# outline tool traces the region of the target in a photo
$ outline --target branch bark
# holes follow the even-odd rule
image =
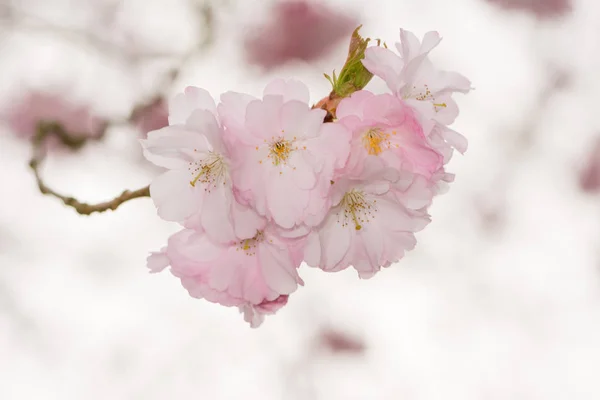
[[[109,210],[115,210],[122,204],[130,200],[150,196],[149,185],[133,191],[126,190],[112,200],[96,204],[92,204],[84,203],[72,197],[63,195],[52,189],[46,185],[40,173],[40,167],[46,155],[45,142],[51,136],[58,138],[61,143],[67,147],[75,150],[80,148],[89,140],[93,139],[97,140],[102,137],[91,138],[69,134],[61,125],[55,122],[40,122],[37,128],[37,132],[33,139],[33,155],[29,163],[29,165],[33,172],[39,189],[42,194],[48,195],[56,198],[60,200],[67,206],[71,207],[78,213],[84,215],[89,215],[96,212],[100,213]]]

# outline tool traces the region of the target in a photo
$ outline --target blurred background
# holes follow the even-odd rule
[[[0,0],[0,399],[274,399],[424,399],[600,399],[600,139],[598,96],[600,89],[600,4],[595,0],[87,0]],[[150,276],[144,264],[149,251],[158,250],[178,227],[160,220],[149,198],[130,201],[115,211],[83,217],[53,198],[40,194],[29,166],[35,125],[42,120],[55,120],[86,138],[84,147],[70,148],[50,139],[41,173],[50,188],[90,203],[111,199],[125,189],[144,187],[160,172],[143,160],[137,139],[167,123],[166,103],[188,84],[206,88],[216,97],[228,89],[259,95],[265,84],[275,77],[296,77],[308,83],[315,103],[331,89],[322,74],[342,67],[351,30],[361,23],[363,35],[396,43],[400,26],[421,35],[435,29],[445,38],[431,56],[441,68],[459,71],[471,79],[476,90],[458,99],[462,112],[454,127],[470,140],[466,156],[456,155],[447,168],[458,176],[449,193],[437,198],[431,212],[434,221],[417,236],[419,244],[405,259],[368,281],[360,281],[352,269],[332,275],[303,266],[300,271],[306,283],[276,316],[269,317],[259,330],[250,330],[236,310],[192,299],[169,272]],[[371,89],[383,89],[383,84],[373,81]]]

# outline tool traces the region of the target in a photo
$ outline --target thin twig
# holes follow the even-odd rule
[[[40,166],[45,158],[46,153],[44,145],[47,139],[51,136],[58,138],[62,144],[72,149],[78,149],[82,147],[89,138],[76,136],[70,134],[59,124],[55,122],[40,122],[37,128],[37,132],[33,140],[33,155],[29,163],[30,168],[32,169],[39,189],[42,194],[49,195],[61,200],[65,205],[73,208],[78,213],[84,215],[89,215],[96,212],[104,212],[108,210],[115,210],[122,204],[130,200],[150,196],[149,185],[133,191],[126,190],[112,200],[96,204],[83,203],[72,197],[63,195],[50,188],[44,183],[39,170]],[[95,137],[96,140],[101,137]]]
[[[100,140],[109,125],[129,124],[134,123],[139,113],[163,99],[164,94],[178,78],[186,64],[197,54],[205,50],[214,40],[214,11],[211,3],[205,1],[196,6],[205,30],[203,37],[192,49],[180,57],[178,65],[167,72],[163,77],[154,94],[134,107],[132,111],[126,119],[107,122],[99,137],[91,137],[87,135],[73,135],[73,132],[67,132],[62,125],[56,122],[39,121],[33,141],[33,155],[29,163],[41,193],[52,196],[59,199],[66,205],[73,208],[80,214],[89,215],[95,212],[103,212],[109,210],[114,210],[127,201],[138,198],[150,196],[149,185],[134,191],[126,190],[118,196],[109,201],[97,204],[91,204],[83,203],[72,197],[60,194],[47,186],[41,176],[40,171],[40,166],[45,158],[45,143],[49,136],[55,136],[63,145],[74,150],[81,148],[89,140]],[[64,28],[52,26],[41,21],[41,25],[34,28],[58,32],[70,38],[79,39],[83,42],[87,41],[103,53],[110,54],[127,55],[124,50],[98,36]],[[153,54],[144,56],[157,56]],[[8,11],[15,11],[13,8]]]
[[[325,110],[327,113],[324,119],[325,123],[333,122],[336,118],[336,111],[339,104],[343,98],[338,96],[333,90],[329,95],[319,101],[318,103],[314,104],[312,108],[315,109],[319,108]]]

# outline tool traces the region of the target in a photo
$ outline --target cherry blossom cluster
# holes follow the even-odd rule
[[[458,73],[437,70],[427,56],[441,40],[437,32],[428,32],[421,41],[412,33],[402,30],[396,52],[380,46],[367,47],[362,62],[368,72],[384,80],[390,92],[378,94],[365,90],[355,91],[342,99],[332,111],[309,106],[309,90],[303,83],[293,80],[276,80],[265,88],[262,98],[235,92],[223,93],[217,105],[207,91],[191,86],[175,97],[169,106],[169,126],[149,133],[148,138],[141,141],[146,159],[168,170],[151,183],[150,194],[162,219],[180,223],[184,228],[169,238],[166,247],[148,257],[148,266],[152,273],[168,267],[192,296],[230,307],[238,307],[252,327],[260,326],[266,314],[273,314],[287,303],[289,297],[303,282],[298,271],[302,263],[331,273],[353,267],[361,278],[369,278],[400,259],[416,245],[415,234],[431,222],[427,210],[434,198],[454,179],[444,168],[455,149],[462,153],[468,148],[466,138],[448,127],[459,114],[453,93],[467,93],[471,88],[470,82]]]

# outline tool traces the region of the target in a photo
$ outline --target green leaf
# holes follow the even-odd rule
[[[362,59],[364,59],[364,54],[371,39],[369,38],[364,38],[358,33],[362,25],[355,29],[351,38],[346,61],[340,72],[339,76],[333,75],[333,90],[335,94],[341,97],[346,97],[359,90],[363,89],[371,79],[373,75],[366,69],[362,63]],[[379,45],[379,40],[377,45]]]

